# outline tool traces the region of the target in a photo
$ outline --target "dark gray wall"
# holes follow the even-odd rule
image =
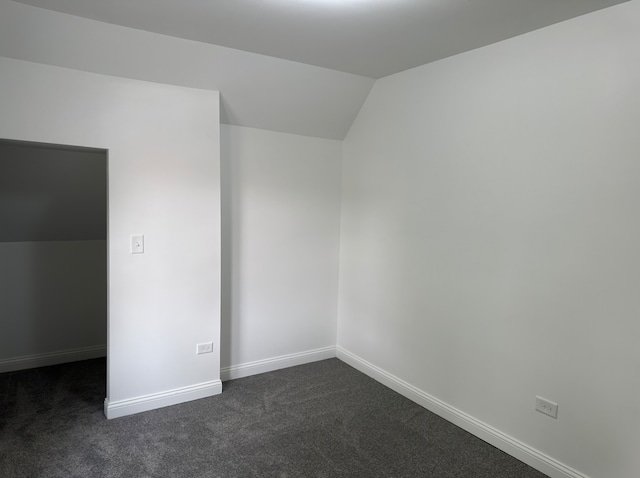
[[[46,145],[14,141],[0,140],[0,242],[106,240],[106,216],[107,200],[106,177],[106,152],[101,150]]]

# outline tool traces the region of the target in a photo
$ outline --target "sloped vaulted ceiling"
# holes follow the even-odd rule
[[[25,0],[0,0],[0,55],[83,70],[220,91],[222,100],[222,121],[226,123],[335,139],[343,139],[377,78],[499,41],[619,3],[623,0],[230,0]]]

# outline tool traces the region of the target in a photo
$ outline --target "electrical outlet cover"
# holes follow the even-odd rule
[[[209,343],[205,343],[199,344],[197,346],[196,353],[199,354],[213,353],[213,342],[207,342]]]
[[[539,412],[549,416],[557,420],[558,408],[558,404],[549,400],[548,400],[536,395],[535,410]]]

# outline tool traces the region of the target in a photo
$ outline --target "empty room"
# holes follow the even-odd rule
[[[637,0],[245,0],[112,0],[0,0],[0,161],[14,165],[0,179],[0,279],[0,477],[411,477],[634,478],[640,475],[640,379],[640,253],[640,187],[640,5]],[[56,165],[54,157],[39,158],[50,184],[20,173],[30,155],[10,156],[9,149],[38,146],[101,157],[99,182]],[[41,275],[34,293],[17,287],[32,272],[23,260],[26,249],[64,248],[55,265],[65,278]],[[35,220],[26,212],[46,203],[47,186],[68,198],[76,187],[87,194],[65,212]],[[92,198],[102,198],[101,209],[88,209]]]

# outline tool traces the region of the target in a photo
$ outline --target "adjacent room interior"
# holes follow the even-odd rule
[[[640,102],[640,2],[630,1],[598,10],[593,1],[591,11],[392,74],[358,74],[135,28],[33,6],[39,2],[0,0],[0,136],[3,147],[17,147],[14,141],[71,145],[79,152],[109,151],[107,237],[79,232],[64,254],[108,281],[107,392],[103,411],[111,419],[221,394],[222,382],[334,357],[553,478],[634,478],[640,468],[638,429],[640,308],[639,202]],[[45,355],[67,350],[92,353],[104,346],[105,329],[96,324],[87,342],[72,342],[60,335],[55,347],[17,349],[18,342],[0,335],[0,367],[27,355],[46,363]],[[538,396],[558,406],[556,419],[537,411]],[[144,254],[131,254],[131,235],[144,235]],[[17,235],[0,244],[0,252],[12,245],[41,240]],[[104,244],[108,262],[98,260],[88,245]],[[2,272],[22,254],[13,250],[2,256]],[[38,212],[43,205],[35,199],[21,207]],[[86,253],[96,260],[95,268],[78,254]],[[211,344],[211,353],[198,353],[200,344]],[[5,277],[1,293],[16,282]]]
[[[0,364],[0,372],[106,356],[107,331],[107,151],[47,144],[0,140],[0,251]]]

